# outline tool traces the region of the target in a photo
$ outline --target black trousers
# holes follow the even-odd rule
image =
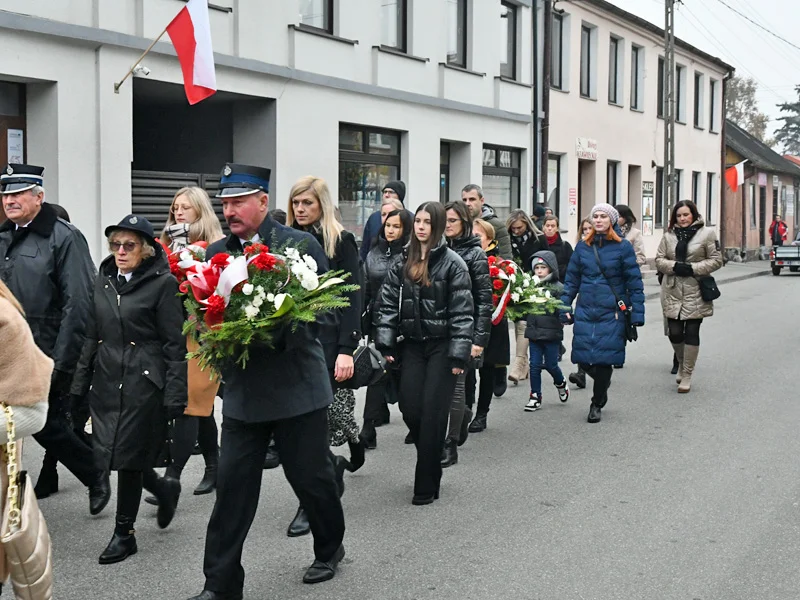
[[[93,485],[101,475],[95,465],[93,454],[91,449],[73,430],[66,417],[68,396],[57,392],[51,392],[48,399],[49,403],[47,418],[44,428],[39,432],[33,435],[34,439],[56,460],[62,463],[85,486]]]
[[[613,367],[610,365],[592,365],[582,364],[578,366],[587,374],[593,378],[593,388],[592,403],[601,408],[603,408],[607,402],[607,392],[610,386],[611,380],[613,373]]]
[[[386,376],[383,380],[367,388],[363,417],[365,422],[369,420],[376,421],[382,421],[390,415],[387,403],[387,394],[391,383],[390,378],[396,377],[396,369],[389,369]]]
[[[448,355],[449,341],[443,340],[430,342],[418,342],[406,341],[402,350],[400,408],[405,422],[414,438],[417,451],[414,490],[415,495],[429,496],[439,491],[442,473],[441,456],[446,433],[449,410],[457,376],[452,374],[452,365]]]
[[[116,518],[118,523],[134,523],[137,517],[143,488],[151,493],[156,494],[159,484],[158,476],[152,468],[144,471],[122,470],[118,471],[117,500],[117,507]]]
[[[286,477],[301,504],[306,510],[314,539],[314,552],[317,560],[328,561],[341,546],[345,530],[344,516],[338,493],[335,473],[329,457],[327,407],[314,412],[279,421],[250,423],[224,417],[222,425],[221,451],[217,479],[217,497],[207,530],[204,561],[205,589],[224,594],[241,592],[244,584],[244,570],[241,564],[242,548],[256,513],[260,492],[264,461],[270,436],[274,436]]]
[[[478,395],[477,414],[488,414],[493,396],[494,390],[494,383],[497,368],[493,365],[488,365],[483,367],[477,371],[473,369],[467,370],[466,389],[466,405],[471,409],[475,401],[475,394],[476,386],[478,382],[477,375],[480,374],[480,383],[478,387]]]

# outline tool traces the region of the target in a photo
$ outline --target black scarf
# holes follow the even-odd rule
[[[675,227],[673,230],[678,240],[676,248],[676,260],[679,262],[687,262],[687,250],[689,241],[693,238],[701,226],[696,223],[688,227],[683,228]]]
[[[513,251],[516,256],[521,256],[522,250],[527,243],[531,239],[533,232],[528,229],[522,236],[517,236],[511,235],[511,243]]]

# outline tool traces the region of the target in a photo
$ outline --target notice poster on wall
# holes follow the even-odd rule
[[[568,194],[569,202],[569,215],[573,216],[577,215],[577,188],[569,188],[569,196]]]
[[[24,164],[24,159],[23,161],[24,152],[23,131],[19,129],[8,129],[7,136],[7,149],[8,163],[19,164]]]
[[[642,231],[643,235],[651,236],[654,235],[654,225],[653,221],[654,213],[654,182],[648,181],[642,181]]]

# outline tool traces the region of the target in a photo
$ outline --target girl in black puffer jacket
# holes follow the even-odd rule
[[[400,353],[401,369],[400,409],[416,445],[417,453],[413,505],[429,504],[438,498],[442,471],[440,460],[446,431],[448,411],[458,375],[464,372],[472,350],[474,309],[470,276],[466,263],[441,240],[445,225],[445,210],[439,202],[428,202],[418,207],[414,220],[414,232],[404,261],[392,266],[379,293],[379,304],[374,322],[376,347],[392,361],[396,360],[395,354],[398,334],[404,338]]]
[[[471,356],[474,361],[479,360],[488,343],[491,329],[491,316],[493,311],[492,288],[487,257],[481,247],[481,240],[472,233],[472,220],[465,204],[461,201],[448,203],[445,207],[446,215],[445,235],[449,246],[465,261],[470,274],[474,307],[474,324]],[[449,467],[458,461],[457,446],[465,441],[468,433],[467,428],[471,419],[471,413],[465,418],[466,407],[465,386],[467,373],[458,376],[450,410],[449,428],[442,456],[442,468]]]
[[[405,209],[390,211],[366,258],[364,269],[365,291],[364,289],[365,322],[363,328],[364,333],[371,332],[373,319],[377,311],[377,296],[389,270],[394,262],[401,260],[404,246],[408,243],[413,226],[412,214]],[[360,436],[367,449],[377,448],[377,436],[375,428],[389,422],[389,410],[387,404],[387,393],[396,398],[399,385],[399,372],[393,368],[389,368],[387,377],[367,388],[363,417],[363,426]]]

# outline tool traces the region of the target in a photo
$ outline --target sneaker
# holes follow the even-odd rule
[[[560,384],[556,384],[557,392],[558,390],[559,399],[562,403],[567,401],[569,398],[570,392],[567,381],[565,380]]]
[[[531,392],[528,403],[525,405],[524,410],[530,412],[536,411],[541,408],[541,399],[539,395]]]

